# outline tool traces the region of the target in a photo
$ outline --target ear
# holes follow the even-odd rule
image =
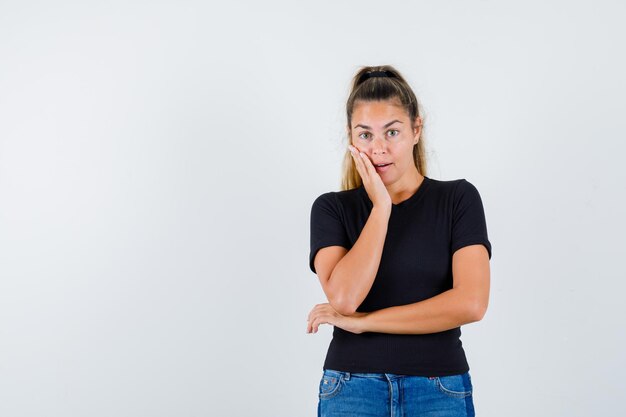
[[[415,117],[414,127],[414,144],[417,144],[419,141],[422,128],[422,124],[423,122],[420,116]]]

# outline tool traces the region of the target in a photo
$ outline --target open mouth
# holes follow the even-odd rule
[[[374,166],[379,167],[384,167],[392,164],[390,163],[386,163],[388,164],[377,164]]]

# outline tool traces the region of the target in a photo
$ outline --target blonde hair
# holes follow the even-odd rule
[[[348,190],[362,186],[362,181],[347,145],[350,143],[351,122],[355,101],[376,101],[394,99],[407,111],[413,130],[416,117],[420,116],[419,104],[413,91],[399,72],[392,65],[384,65],[380,66],[362,66],[353,78],[351,90],[346,104],[347,124],[348,132],[346,148],[342,166],[341,185],[341,190]],[[418,172],[423,175],[427,175],[425,148],[423,138],[423,125],[420,134],[420,139],[413,149],[413,158]],[[386,71],[393,77],[373,77],[362,79],[363,75],[373,71]]]

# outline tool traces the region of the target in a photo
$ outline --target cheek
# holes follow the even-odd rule
[[[403,169],[409,167],[413,164],[414,164],[412,151],[408,151],[410,152],[404,152],[395,159],[399,162],[398,163]]]
[[[363,152],[372,159],[371,158],[372,156],[371,146],[370,146],[367,144],[360,143],[359,145],[358,141],[356,145],[353,145],[362,152]]]

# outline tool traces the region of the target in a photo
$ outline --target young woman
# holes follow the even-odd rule
[[[466,179],[438,180],[426,176],[425,147],[420,139],[423,124],[414,92],[393,66],[363,67],[355,76],[347,105],[347,131],[349,143],[344,162],[342,190],[323,193],[313,202],[311,213],[310,268],[318,277],[329,303],[317,304],[308,315],[307,333],[316,333],[320,324],[334,325],[333,337],[327,352],[319,387],[318,416],[350,415],[361,416],[474,416],[473,389],[468,364],[460,338],[460,325],[480,321],[488,308],[491,249],[482,202],[477,188]]]

